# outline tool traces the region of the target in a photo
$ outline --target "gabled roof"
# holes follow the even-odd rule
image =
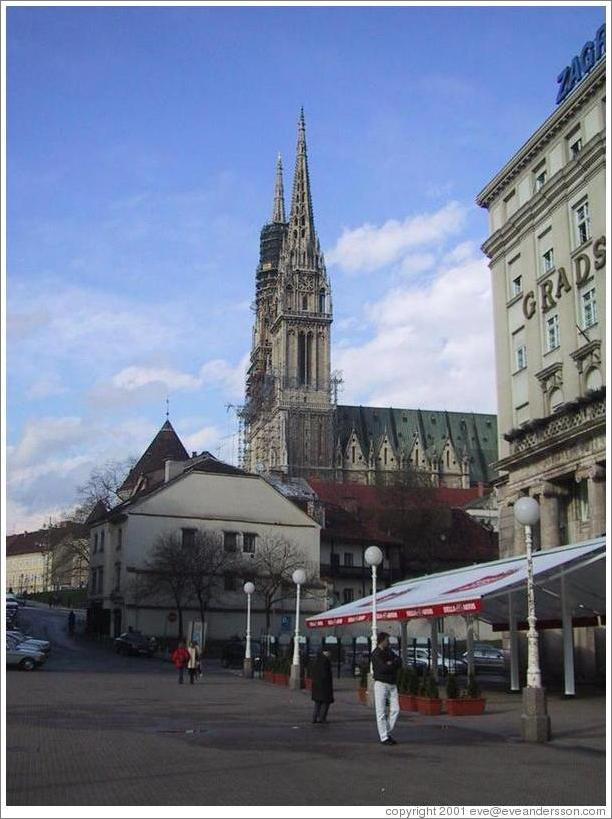
[[[497,417],[491,414],[395,408],[388,408],[339,405],[336,412],[336,436],[344,450],[353,432],[357,435],[363,453],[368,454],[371,440],[377,448],[386,434],[392,447],[398,454],[409,455],[415,441],[419,441],[428,454],[440,456],[446,439],[450,438],[459,459],[465,453],[469,459],[470,483],[490,483],[496,475],[489,465],[498,460],[497,443]]]
[[[88,538],[88,527],[84,524],[67,521],[59,525],[34,531],[10,535],[6,539],[6,557],[24,554],[49,552],[67,537],[76,538]]]
[[[190,458],[169,420],[167,420],[163,425],[142,456],[131,470],[118,491],[125,492],[133,489],[136,485],[140,476],[164,470],[166,460],[185,461]]]

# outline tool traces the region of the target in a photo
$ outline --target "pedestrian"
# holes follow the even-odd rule
[[[397,742],[391,735],[399,714],[399,701],[397,683],[398,672],[401,667],[401,658],[390,648],[388,632],[379,632],[377,639],[377,647],[372,654],[372,665],[374,681],[374,692],[377,726],[381,743],[387,745],[393,745]]]
[[[188,661],[189,681],[192,685],[198,675],[200,664],[200,652],[198,644],[193,640],[189,644],[188,653],[189,657]]]
[[[68,616],[68,630],[70,635],[73,635],[75,630],[75,623],[76,619],[75,614],[73,610],[71,610]]]
[[[315,661],[311,670],[312,690],[311,697],[314,703],[312,723],[326,723],[330,704],[334,702],[332,670],[330,656],[330,651],[323,648],[319,653]]]
[[[171,655],[171,659],[179,673],[178,680],[179,684],[183,684],[184,671],[187,667],[189,660],[189,653],[186,647],[185,641],[182,638],[179,642],[178,646]]]

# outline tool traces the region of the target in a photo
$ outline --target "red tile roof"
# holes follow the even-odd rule
[[[63,540],[66,536],[88,538],[88,527],[83,524],[72,522],[67,522],[61,525],[50,528],[10,535],[6,539],[6,557],[32,553],[43,553],[48,551]]]
[[[415,507],[432,506],[442,505],[452,507],[460,507],[479,496],[480,491],[478,487],[473,487],[466,489],[457,489],[442,487],[407,488],[404,490],[383,488],[355,483],[336,483],[323,481],[316,479],[312,479],[308,482],[323,503],[330,503],[349,509],[357,507],[378,510],[388,507],[390,498],[401,496],[414,503]]]

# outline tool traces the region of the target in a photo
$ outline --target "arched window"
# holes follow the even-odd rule
[[[325,313],[326,311],[326,303],[325,305],[326,297],[325,290],[321,289],[319,292],[319,312],[321,313]]]
[[[302,310],[307,312],[308,308],[308,299],[307,295],[303,295],[302,298]]]

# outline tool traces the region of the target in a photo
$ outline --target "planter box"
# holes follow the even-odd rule
[[[459,699],[449,699],[445,700],[445,707],[447,715],[458,716],[465,716],[479,715],[484,713],[486,700],[483,698],[472,699],[463,698]]]
[[[289,675],[274,673],[274,683],[278,685],[288,686],[289,682]]]
[[[307,677],[305,678],[304,679],[304,685],[303,687],[307,690],[312,690],[312,679]]]
[[[399,693],[399,703],[401,711],[417,711],[416,697],[414,695],[403,693]]]
[[[367,688],[365,688],[359,687],[357,690],[359,702],[363,704],[367,704]]]
[[[263,677],[264,681],[272,683],[274,682],[274,676],[273,672],[269,671],[264,671],[263,673]]]
[[[426,697],[416,697],[417,710],[420,714],[427,715],[440,715],[442,708],[442,700],[438,699],[433,699]]]

